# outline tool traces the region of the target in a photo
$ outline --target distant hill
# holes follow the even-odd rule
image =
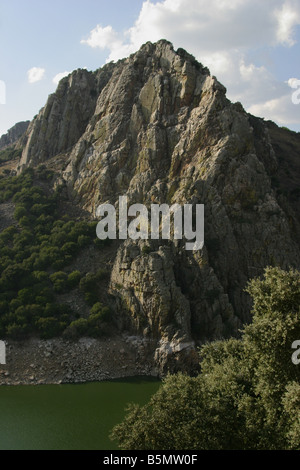
[[[0,150],[1,150],[7,147],[11,146],[16,143],[25,132],[27,129],[29,125],[30,121],[23,121],[16,124],[10,129],[9,128],[8,132],[0,137]]]

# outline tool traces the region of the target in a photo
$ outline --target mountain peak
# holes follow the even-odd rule
[[[282,161],[286,158],[280,142],[281,130],[271,128],[262,120],[248,114],[240,103],[233,104],[226,97],[226,88],[184,49],[175,50],[170,42],[162,40],[154,44],[148,42],[126,59],[107,64],[94,72],[77,70],[60,82],[56,91],[28,128],[19,170],[42,163],[56,171],[56,184],[63,184],[72,200],[96,218],[96,208],[103,203],[117,204],[120,196],[127,195],[129,203],[156,204],[205,204],[205,243],[202,252],[186,253],[180,244],[159,242],[145,248],[151,252],[144,258],[142,242],[127,241],[119,247],[111,273],[110,293],[115,298],[121,315],[129,315],[131,322],[138,331],[144,323],[150,334],[170,339],[178,338],[205,340],[224,336],[228,333],[237,332],[243,322],[249,320],[250,300],[244,290],[248,278],[261,275],[266,265],[299,266],[299,225],[292,196],[284,198],[281,189]],[[300,149],[299,136],[295,135],[293,144]]]

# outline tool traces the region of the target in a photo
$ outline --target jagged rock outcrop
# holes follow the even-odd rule
[[[117,206],[119,196],[127,195],[129,204],[142,203],[148,206],[152,203],[205,204],[205,245],[201,251],[187,252],[182,242],[147,241],[147,249],[143,251],[143,242],[127,241],[119,246],[111,276],[110,291],[115,299],[120,328],[127,328],[164,342],[158,349],[167,358],[168,352],[176,350],[175,344],[189,344],[236,334],[242,323],[249,321],[250,301],[244,289],[249,278],[260,275],[267,265],[278,265],[284,268],[300,265],[299,244],[300,232],[295,209],[299,196],[295,190],[293,207],[288,196],[278,192],[282,170],[283,151],[278,142],[273,145],[274,129],[262,120],[247,114],[240,103],[231,103],[226,97],[226,90],[208,70],[182,49],[175,51],[168,41],[160,41],[155,44],[148,43],[128,58],[106,66],[93,73],[83,70],[77,71],[61,81],[56,92],[28,128],[20,168],[50,162],[58,171],[57,180],[67,186],[70,197],[95,216],[98,205],[107,201]],[[299,155],[300,137],[295,133],[294,152]]]
[[[16,144],[17,142],[23,135],[26,131],[30,123],[30,121],[23,121],[16,124],[10,129],[9,128],[8,132],[0,137],[0,150],[1,150],[12,145]]]
[[[190,308],[188,301],[177,284],[174,273],[174,262],[171,250],[166,246],[160,246],[157,251],[145,254],[141,245],[134,245],[128,240],[117,255],[111,278],[111,282],[114,289],[114,295],[120,299],[120,311],[128,310],[133,324],[128,327],[136,326],[140,331],[145,327],[144,335],[150,333],[158,337],[162,334],[170,338],[178,335],[183,340],[189,340],[191,335]]]
[[[45,107],[40,112],[31,123],[28,129],[25,142],[25,146],[20,163],[21,168],[29,164],[36,165],[54,156],[67,151],[79,140],[85,130],[88,123],[94,112],[95,107],[98,95],[110,77],[110,66],[106,66],[97,73],[93,73],[83,69],[79,69],[61,80],[55,93],[49,96],[48,100]]]

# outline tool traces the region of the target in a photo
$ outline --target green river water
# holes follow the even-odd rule
[[[109,440],[109,434],[113,426],[123,419],[126,405],[131,402],[142,404],[146,403],[159,387],[160,381],[149,378],[139,377],[112,381],[82,384],[49,385],[33,386],[0,386],[0,450],[21,450],[113,450],[117,448],[116,443]]]

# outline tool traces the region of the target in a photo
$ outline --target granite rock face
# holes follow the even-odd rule
[[[20,166],[35,165],[44,161],[51,157],[70,150],[82,135],[89,121],[93,114],[98,94],[102,87],[109,77],[109,73],[105,71],[101,71],[97,74],[88,71],[84,69],[79,69],[61,80],[55,93],[49,96],[46,106],[43,108],[31,123],[28,129],[25,142],[25,148],[21,159]]]
[[[236,334],[243,323],[250,320],[250,300],[244,290],[249,278],[261,275],[266,265],[278,265],[284,268],[300,265],[299,246],[300,233],[296,210],[299,194],[295,191],[293,205],[287,193],[277,191],[283,180],[282,162],[285,158],[284,146],[280,146],[280,136],[284,131],[248,114],[239,103],[231,103],[226,97],[226,90],[210,72],[183,49],[175,51],[171,43],[163,40],[155,44],[148,43],[129,58],[107,65],[95,72],[80,70],[63,79],[40,113],[31,123],[26,134],[26,144],[18,170],[43,163],[57,169],[57,182],[66,185],[70,196],[83,208],[95,216],[99,204],[109,202],[118,207],[118,197],[127,195],[129,204],[204,204],[205,208],[205,244],[201,251],[186,251],[184,241],[126,241],[119,245],[111,275],[110,292],[114,298],[120,329],[128,329],[161,342],[158,351],[159,357],[167,357],[170,351],[180,351],[178,344],[198,344],[204,341]],[[300,136],[294,132],[293,153],[299,156]]]

